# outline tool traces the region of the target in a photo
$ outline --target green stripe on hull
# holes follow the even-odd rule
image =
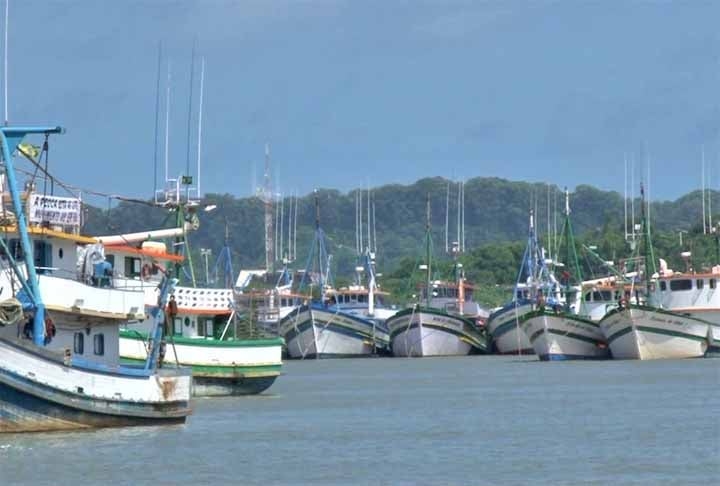
[[[182,363],[179,365],[191,368],[193,376],[220,377],[227,377],[229,378],[238,376],[247,377],[263,377],[276,376],[280,375],[282,364],[272,365],[264,365],[228,366],[206,365],[193,365]],[[128,364],[137,364],[146,362],[143,360],[122,357],[121,362]],[[175,361],[169,360],[173,365]]]
[[[165,338],[169,343],[172,342],[179,344],[200,347],[262,347],[283,346],[285,341],[281,337],[265,339],[222,340],[211,338],[189,338],[177,336],[174,336]],[[147,334],[132,330],[120,329],[120,338],[130,339],[138,341],[147,341]]]

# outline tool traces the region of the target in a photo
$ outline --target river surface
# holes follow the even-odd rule
[[[100,484],[160,485],[384,484],[391,485],[436,484],[441,485],[604,484],[716,484],[720,477],[720,358],[673,361],[539,362],[531,358],[470,356],[458,358],[328,360],[285,363],[283,376],[262,396],[195,400],[194,413],[183,426],[112,429],[74,433],[0,435],[0,485],[69,485]]]

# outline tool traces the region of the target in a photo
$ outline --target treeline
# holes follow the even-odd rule
[[[529,213],[533,209],[538,234],[545,243],[561,231],[565,193],[560,187],[539,183],[514,182],[496,178],[475,178],[464,182],[464,240],[466,251],[459,257],[468,278],[478,284],[481,301],[494,306],[508,297],[508,289],[514,283],[527,236]],[[401,301],[413,294],[419,276],[413,277],[423,251],[426,220],[426,200],[430,201],[430,223],[437,272],[449,274],[453,262],[444,249],[457,239],[459,198],[457,184],[440,177],[422,179],[411,185],[387,185],[371,189],[371,214],[374,207],[378,270],[382,285]],[[241,268],[262,268],[264,264],[264,205],[257,197],[238,198],[225,194],[207,194],[198,209],[200,227],[189,236],[196,274],[204,280],[204,262],[200,257],[200,248],[211,249],[210,273],[225,242],[226,230],[235,273]],[[321,188],[316,193],[297,198],[297,260],[290,265],[297,269],[304,268],[314,230],[317,199],[321,225],[327,236],[328,251],[333,255],[333,273],[340,283],[350,281],[356,262],[356,210],[357,190],[347,193]],[[667,260],[672,268],[683,269],[687,263],[679,257],[682,250],[693,254],[688,263],[698,269],[717,262],[715,237],[703,233],[701,191],[694,191],[674,201],[651,202],[649,212],[656,255]],[[581,184],[570,195],[571,217],[579,247],[592,246],[603,259],[617,261],[630,255],[631,246],[624,236],[626,207],[622,194]],[[110,209],[87,207],[84,232],[88,234],[124,233],[173,226],[176,214],[146,203],[124,201]],[[588,276],[604,272],[587,252],[579,252],[583,271]],[[635,222],[639,224],[642,201],[628,201],[627,211],[635,210]],[[363,221],[367,226],[367,190],[363,188]],[[287,233],[285,229],[283,249],[280,255],[287,252]],[[290,208],[290,200],[286,197],[282,207]],[[632,217],[628,214],[627,227],[631,231]],[[214,210],[205,213],[202,208],[213,206]],[[289,223],[284,212],[283,228]]]

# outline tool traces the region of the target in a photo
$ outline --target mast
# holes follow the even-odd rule
[[[185,175],[190,176],[190,149],[192,117],[193,94],[195,57],[196,49],[196,40],[194,40],[191,55],[190,81],[189,90],[188,115],[187,128],[187,135],[186,144],[187,148],[186,153],[186,168]],[[186,200],[189,200],[190,185],[186,185]]]
[[[426,306],[430,308],[431,298],[431,246],[430,211],[430,197],[428,192],[426,203]]]
[[[649,226],[646,220],[646,215],[644,209],[644,204],[641,204],[641,223],[643,231],[643,256],[645,267],[645,273],[646,295],[650,297],[650,283],[652,275],[656,272],[654,254],[651,239]],[[641,183],[640,195],[643,202],[645,198],[644,187]]]
[[[197,135],[198,139],[197,146],[197,195],[198,199],[202,199],[201,186],[201,154],[202,132],[203,110],[204,86],[205,57],[201,58],[200,88],[199,100],[198,123],[198,131]]]
[[[705,161],[704,144],[701,147],[701,185],[702,207],[703,230],[703,234],[707,234],[706,219],[706,214],[705,199],[706,201],[705,193],[705,189],[706,185],[705,180]]]
[[[5,21],[4,44],[4,123],[6,127],[9,123],[8,106],[8,50],[9,28],[9,0],[5,0]]]
[[[270,170],[270,153],[269,144],[265,145],[265,161],[264,186],[261,199],[264,203],[265,240],[266,268],[266,272],[272,273],[274,261],[273,221],[272,192]]]
[[[167,75],[166,98],[166,109],[165,132],[165,145],[164,150],[165,154],[165,181],[167,182],[169,178],[169,128],[170,106],[171,73],[171,65],[170,60],[168,60]]]
[[[450,250],[449,245],[449,210],[450,188],[450,182],[448,181],[446,193],[446,201],[445,224],[445,253],[449,253]]]
[[[160,99],[161,95],[160,93],[161,73],[162,51],[162,42],[159,42],[158,47],[158,61],[157,68],[156,91],[155,121],[154,159],[153,157],[154,169],[154,177],[153,194],[154,196],[158,186],[157,181],[158,152],[159,120]]]

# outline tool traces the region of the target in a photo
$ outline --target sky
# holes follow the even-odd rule
[[[9,123],[44,123],[64,126],[66,133],[51,140],[50,171],[71,185],[104,193],[146,198],[166,180],[165,117],[169,111],[167,165],[169,178],[183,174],[189,164],[197,182],[197,144],[201,57],[205,62],[202,119],[201,191],[247,197],[262,179],[265,144],[269,144],[276,192],[306,194],[319,187],[345,190],[396,183],[407,184],[428,175],[457,179],[492,177],[569,186],[587,184],[624,193],[626,162],[636,181],[647,179],[651,199],[671,200],[701,187],[703,151],[709,188],[720,187],[720,1],[587,1],[316,0],[312,1],[146,0],[9,0],[7,110]],[[168,64],[171,78],[169,110],[166,105]],[[161,94],[157,93],[160,44]],[[197,59],[191,75],[193,44]]]

